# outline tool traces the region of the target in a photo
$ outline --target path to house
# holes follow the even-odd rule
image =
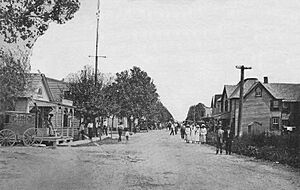
[[[299,171],[282,165],[268,162],[256,161],[250,158],[234,155],[230,156],[224,155],[215,155],[215,148],[205,145],[187,144],[182,141],[179,136],[169,136],[167,131],[151,131],[147,133],[140,133],[130,137],[130,141],[116,144],[88,147],[58,147],[54,149],[48,148],[30,148],[24,147],[4,148],[0,148],[0,189],[5,190],[9,189],[14,190],[18,189],[31,190],[46,190],[101,189],[105,190],[112,189],[213,189],[290,189],[300,189],[300,175]]]

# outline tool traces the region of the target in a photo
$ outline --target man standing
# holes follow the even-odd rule
[[[87,127],[88,129],[88,135],[90,140],[92,140],[93,132],[92,133],[93,128],[93,124],[90,120]]]
[[[219,150],[221,155],[222,153],[223,139],[224,131],[225,130],[223,130],[221,125],[218,126],[217,135],[217,145],[216,154],[220,153],[219,152]]]
[[[120,122],[119,126],[118,127],[118,133],[119,137],[118,140],[120,143],[121,139],[121,138],[123,130],[123,122]]]
[[[231,150],[233,138],[233,133],[231,131],[230,127],[228,126],[224,133],[225,148],[226,154],[226,155],[229,154],[229,155],[231,154]]]

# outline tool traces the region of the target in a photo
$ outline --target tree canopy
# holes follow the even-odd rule
[[[199,104],[191,106],[188,111],[187,117],[186,120],[193,121],[201,121],[202,118],[205,117],[205,108],[206,106],[204,104],[200,103]]]
[[[0,34],[4,36],[4,41],[7,43],[17,43],[21,40],[27,40],[26,47],[31,48],[38,37],[44,34],[44,32],[48,29],[50,22],[54,22],[60,24],[62,24],[74,17],[74,13],[78,10],[80,5],[79,0],[0,0]]]
[[[10,55],[5,54],[1,56],[0,63],[0,111],[11,110],[15,109],[14,108],[14,104],[17,97],[21,97],[28,87],[28,77],[29,77],[28,73],[30,69],[30,67],[26,59],[26,57],[22,57],[22,59],[17,59]]]
[[[144,118],[150,121],[160,122],[171,120],[174,118],[172,116],[159,100],[159,97],[155,86],[152,79],[148,75],[146,72],[137,67],[117,73],[115,78],[113,81],[113,77],[102,77],[98,77],[99,81],[95,87],[94,78],[94,73],[91,67],[85,67],[83,70],[68,77],[70,92],[68,98],[74,101],[74,104],[77,108],[77,116],[82,116],[86,118],[94,118],[97,116],[111,117],[109,116],[125,117],[129,118],[132,116],[136,119],[140,120]]]
[[[105,86],[110,83],[111,79],[110,77],[106,77],[100,74],[99,74],[97,82],[95,86],[95,80],[93,68],[89,66],[85,66],[82,70],[74,74],[70,74],[67,78],[69,90],[69,94],[66,94],[66,98],[73,100],[74,104],[76,107],[76,112],[75,114],[79,117],[88,118],[92,119],[98,116],[106,116],[107,114],[105,98],[104,91]]]

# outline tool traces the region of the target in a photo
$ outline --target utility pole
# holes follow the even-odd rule
[[[95,56],[88,56],[91,57],[95,57],[95,85],[97,85],[97,79],[98,63],[98,58],[100,57],[102,58],[106,58],[106,56],[101,56],[101,55],[99,56],[98,53],[98,49],[99,33],[99,27],[100,11],[100,0],[98,0],[97,7],[97,14],[96,12],[97,17],[97,21],[96,34],[96,45]]]
[[[250,67],[246,67],[243,65],[239,66],[236,66],[236,68],[241,70],[241,76],[240,85],[240,89],[239,106],[238,123],[238,128],[237,132],[239,137],[241,136],[241,125],[242,115],[243,101],[244,85],[244,70],[247,69],[253,69]]]

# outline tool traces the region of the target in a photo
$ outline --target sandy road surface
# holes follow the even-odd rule
[[[179,136],[169,136],[167,131],[152,131],[148,133],[137,134],[131,137],[129,142],[123,142],[119,144],[106,145],[91,147],[60,147],[55,149],[18,147],[10,148],[0,148],[0,190],[12,189],[33,190],[37,189],[41,190],[88,189],[165,189],[270,189],[274,190],[283,189],[300,189],[300,175],[299,170],[292,169],[281,165],[276,165],[268,162],[256,161],[250,158],[234,155],[230,156],[224,155],[214,155],[214,148],[206,145],[187,144],[182,141]]]

